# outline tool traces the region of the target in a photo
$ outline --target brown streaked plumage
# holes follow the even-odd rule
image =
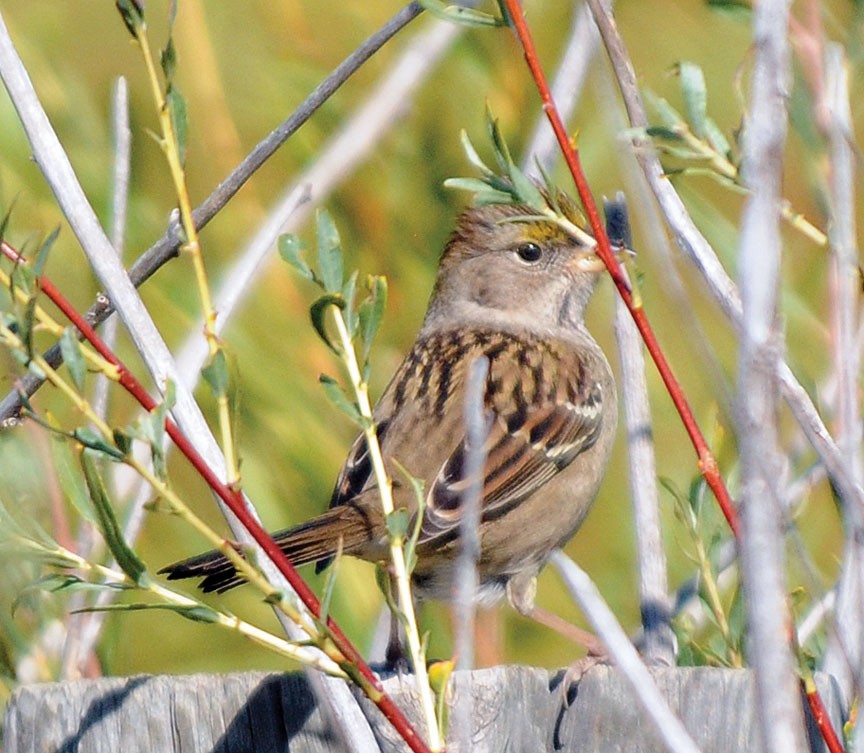
[[[584,327],[584,311],[601,268],[594,254],[554,223],[518,220],[533,212],[527,207],[496,205],[466,210],[445,250],[424,323],[415,343],[373,411],[386,464],[394,484],[395,505],[416,513],[417,501],[399,466],[424,482],[426,501],[413,580],[419,596],[449,598],[458,544],[465,434],[463,423],[465,382],[470,364],[481,355],[490,359],[484,401],[491,420],[481,504],[479,579],[481,599],[490,600],[506,592],[512,604],[523,613],[532,610],[535,579],[552,550],[564,544],[577,530],[595,497],[610,455],[617,419],[617,402],[613,378],[604,354]],[[328,511],[305,523],[273,535],[295,566],[315,561],[325,567],[342,544],[343,552],[372,561],[387,560],[388,542],[374,478],[362,434],[354,443],[337,480]],[[218,553],[208,553],[165,568],[169,578],[203,577],[202,589],[221,592],[242,583],[228,560]]]

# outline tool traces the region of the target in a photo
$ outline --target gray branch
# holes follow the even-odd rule
[[[762,0],[754,10],[755,69],[744,137],[743,178],[752,189],[744,208],[738,256],[743,322],[739,352],[738,393],[736,403],[736,425],[742,472],[742,519],[741,556],[748,622],[748,658],[755,671],[762,746],[767,753],[786,753],[806,750],[805,731],[794,661],[787,635],[791,618],[786,596],[782,481],[786,468],[779,450],[777,423],[778,385],[775,367],[780,341],[777,312],[779,298],[781,177],[787,117],[786,110],[790,72],[787,32],[789,0]]]

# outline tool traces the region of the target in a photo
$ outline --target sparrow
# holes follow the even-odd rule
[[[577,531],[593,503],[610,458],[617,422],[617,397],[613,375],[604,353],[586,329],[584,313],[603,267],[587,234],[577,235],[525,205],[492,204],[466,209],[445,247],[425,318],[412,348],[395,373],[373,411],[378,438],[393,487],[395,508],[406,508],[420,526],[412,580],[417,598],[450,599],[459,550],[466,455],[465,402],[466,380],[472,363],[482,356],[489,360],[482,403],[490,425],[486,441],[480,507],[477,602],[486,605],[505,595],[518,612],[535,617],[536,578],[552,551],[563,546]],[[315,562],[321,571],[339,551],[377,563],[389,561],[389,541],[365,439],[362,433],[354,442],[338,476],[327,512],[272,535],[294,566]],[[163,568],[170,580],[200,577],[202,591],[224,592],[244,582],[227,558],[215,550]],[[423,482],[422,520],[417,521],[418,503],[407,473]]]

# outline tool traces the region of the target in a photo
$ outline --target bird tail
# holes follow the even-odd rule
[[[371,522],[362,510],[351,504],[344,504],[330,509],[323,514],[296,527],[271,534],[275,542],[294,566],[317,562],[316,572],[323,570],[332,560],[341,546],[344,553],[352,554],[373,538]],[[202,578],[199,588],[204,592],[223,593],[245,583],[245,579],[238,573],[230,560],[218,550],[213,550],[164,567],[158,573],[167,575],[168,580]]]

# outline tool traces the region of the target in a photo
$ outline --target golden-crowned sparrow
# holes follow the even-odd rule
[[[612,373],[603,352],[584,326],[584,312],[602,266],[592,249],[551,221],[525,219],[534,212],[529,207],[501,204],[469,209],[462,216],[443,254],[426,316],[412,350],[400,366],[373,412],[387,469],[394,481],[395,505],[416,512],[415,494],[402,469],[424,482],[426,499],[413,582],[419,597],[449,599],[459,547],[462,477],[465,455],[464,401],[468,369],[474,360],[485,355],[489,363],[484,400],[491,421],[481,497],[479,599],[488,603],[504,593],[521,613],[532,614],[536,577],[552,550],[565,544],[579,527],[595,497],[610,456],[617,419],[617,399]],[[389,558],[388,540],[371,464],[362,434],[354,443],[337,480],[328,511],[296,527],[275,533],[273,537],[295,566],[316,561],[321,570],[341,547],[345,553],[380,563]],[[228,559],[214,551],[164,568],[170,578],[203,577],[202,590],[222,592],[242,583]]]

